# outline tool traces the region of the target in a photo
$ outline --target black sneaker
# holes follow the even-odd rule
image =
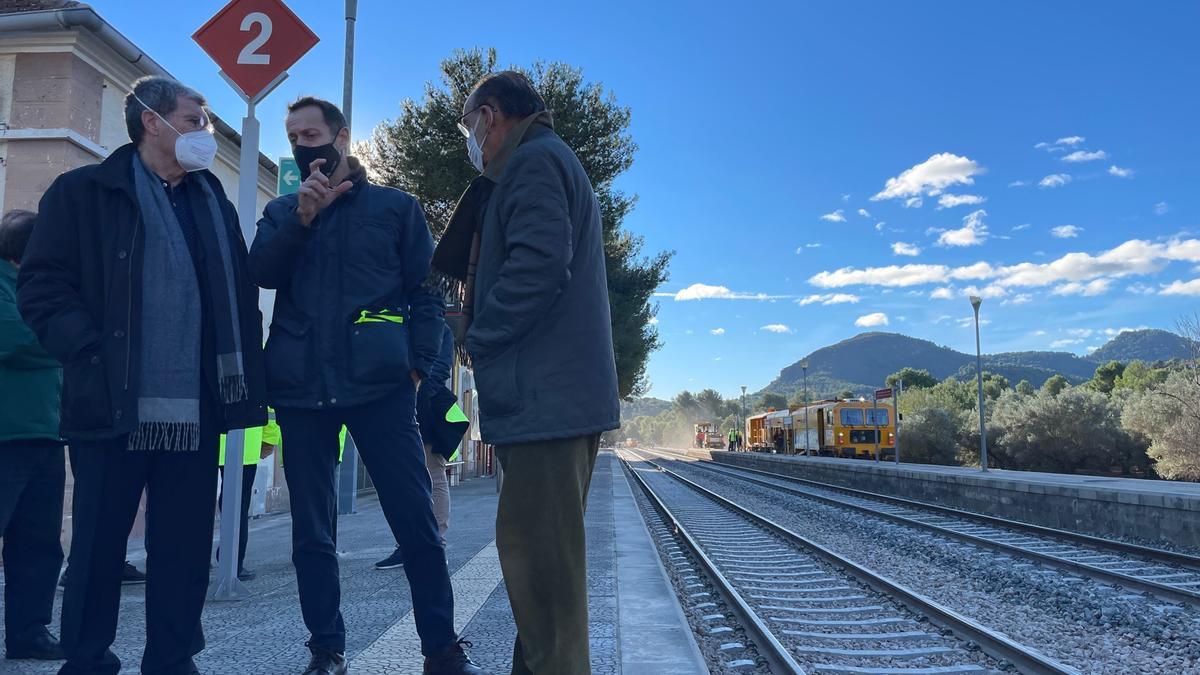
[[[484,675],[485,671],[468,657],[463,648],[474,646],[468,641],[460,639],[437,655],[427,657],[424,662],[423,675]]]
[[[343,654],[318,647],[310,647],[312,655],[309,665],[302,675],[346,675],[348,671],[348,664]]]
[[[124,567],[122,575],[122,585],[137,585],[146,583],[146,575],[138,570],[131,562],[126,561]]]
[[[6,648],[6,659],[13,660],[37,660],[52,661],[65,660],[65,656],[58,640],[51,635],[45,627],[38,626],[25,636],[7,643]]]
[[[403,555],[399,546],[397,546],[394,552],[386,558],[375,563],[374,567],[379,570],[385,570],[403,567],[404,563]]]
[[[254,580],[257,576],[256,572],[247,569],[243,567],[239,569],[237,575],[239,580],[244,582]]]

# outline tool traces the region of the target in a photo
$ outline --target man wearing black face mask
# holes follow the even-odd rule
[[[362,166],[347,154],[350,139],[344,116],[334,104],[310,97],[291,104],[285,126],[304,180],[297,194],[277,198],[266,207],[250,255],[251,274],[261,287],[278,289],[267,348],[268,401],[275,407],[285,449],[293,528],[293,555],[303,616],[312,637],[308,643],[313,656],[305,675],[340,675],[346,672],[345,628],[340,609],[340,580],[333,533],[336,514],[334,474],[339,454],[339,431],[346,424],[372,477],[388,522],[403,552],[427,674],[483,673],[465,654],[453,626],[453,596],[442,543],[432,509],[430,479],[415,418],[416,389],[438,357],[442,333],[443,299],[427,287],[433,244],[420,204],[409,194],[370,183]]]

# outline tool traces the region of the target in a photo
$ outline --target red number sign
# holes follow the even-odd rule
[[[319,39],[281,0],[233,0],[191,36],[248,98],[253,99],[278,76],[292,66],[297,60],[318,43]]]

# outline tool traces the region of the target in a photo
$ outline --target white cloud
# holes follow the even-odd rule
[[[884,230],[886,223],[885,221],[879,221],[874,226],[877,231],[881,232]]]
[[[797,300],[797,303],[803,306],[818,303],[825,305],[842,304],[848,303],[853,304],[860,301],[860,297],[856,295],[843,293],[835,293],[831,294],[814,294]]]
[[[1077,226],[1068,224],[1052,228],[1050,231],[1053,237],[1063,239],[1076,238],[1084,229]]]
[[[1162,295],[1172,295],[1193,296],[1200,295],[1200,279],[1194,279],[1186,282],[1181,280],[1177,280],[1168,285],[1163,286],[1158,292]]]
[[[959,247],[979,245],[986,241],[988,234],[988,229],[982,218],[987,215],[985,210],[980,209],[969,214],[963,218],[963,227],[958,229],[945,231],[938,237],[937,244],[941,246]]]
[[[967,316],[959,319],[955,319],[955,323],[961,328],[966,328],[973,327],[975,321],[974,316]],[[988,319],[979,319],[979,326],[986,326],[992,322]]]
[[[1054,349],[1065,347],[1070,345],[1083,343],[1085,341],[1082,339],[1060,339],[1051,342],[1049,346]]]
[[[1067,329],[1066,332],[1070,335],[1074,337],[1078,337],[1085,338],[1090,337],[1096,332],[1094,329],[1090,329],[1084,328],[1080,329]]]
[[[733,300],[755,300],[762,301],[786,298],[788,296],[770,295],[762,293],[735,292],[724,286],[696,283],[675,293],[659,292],[653,294],[658,297],[671,297],[676,301],[690,301],[716,299]]]
[[[1042,336],[1046,335],[1046,331],[1044,330],[1040,330],[1040,329],[1035,331],[1030,335],[1037,336]]]
[[[1002,301],[1002,305],[1016,305],[1027,304],[1032,302],[1033,297],[1029,294],[1023,293],[1019,293]]]
[[[789,334],[793,331],[786,325],[782,324],[769,324],[761,327],[761,330],[778,334]]]
[[[1046,176],[1039,181],[1039,186],[1043,188],[1051,188],[1060,187],[1072,181],[1072,177],[1068,174],[1052,174]]]
[[[1036,149],[1041,149],[1045,150],[1050,148],[1051,144],[1047,142],[1037,142],[1034,147]]]
[[[847,193],[842,193],[841,198],[843,202],[847,202],[851,199],[851,195]]]
[[[871,214],[867,210],[863,208],[859,208],[857,212],[859,216],[866,218],[870,218]]]
[[[1103,333],[1108,336],[1114,336],[1126,332],[1141,330],[1144,330],[1148,328],[1145,324],[1137,327],[1122,327],[1117,329],[1109,328],[1104,329]]]
[[[1111,175],[1122,178],[1131,178],[1135,172],[1132,169],[1122,168],[1112,164],[1107,171]]]
[[[987,299],[1001,298],[1009,294],[1006,288],[996,284],[991,284],[982,288],[975,286],[969,286],[961,290],[962,294],[967,297],[976,296]]]
[[[858,317],[855,321],[855,325],[861,327],[872,327],[889,325],[889,321],[887,315],[881,312],[877,312]]]
[[[1128,286],[1126,290],[1132,293],[1139,294],[1144,294],[1148,295],[1156,292],[1153,287],[1143,283],[1137,282]]]
[[[1157,215],[1163,215],[1169,212],[1170,209],[1168,204],[1165,201],[1155,204],[1154,209],[1154,213]]]
[[[1023,180],[1016,180],[1008,184],[1008,187],[1012,188],[1015,187],[1021,187],[1028,186],[1030,182]]]
[[[842,209],[839,209],[833,212],[825,214],[819,217],[821,220],[829,222],[845,222],[846,220]]]
[[[917,256],[921,253],[921,249],[917,246],[913,244],[902,242],[894,242],[891,246],[894,255],[907,256]]]
[[[821,245],[821,243],[807,243],[801,245],[796,248],[795,253],[798,254],[802,253],[806,249],[819,248]]]
[[[884,189],[870,199],[874,201],[904,197],[929,196],[937,196],[950,186],[960,184],[970,185],[974,184],[973,176],[982,173],[983,169],[973,160],[947,152],[932,155],[925,161],[906,170],[896,177],[887,179]]]
[[[724,328],[721,327],[710,330],[711,335],[718,336],[723,335],[727,332]]]
[[[987,199],[981,196],[967,194],[965,195],[943,194],[938,198],[938,210],[956,207],[962,205],[975,205],[983,203]]]
[[[1031,224],[1027,223],[1023,223],[1025,224],[1020,224],[1013,227],[1011,229],[1013,232],[1025,230],[1031,227]]]
[[[938,282],[946,278],[950,268],[943,265],[907,264],[909,265],[859,269],[848,267],[832,271],[821,271],[809,279],[810,284],[824,288],[835,288],[853,285],[867,285],[889,287],[903,287]]]
[[[904,203],[904,208],[921,208],[923,205],[923,200],[918,197],[911,197],[906,199]]]
[[[938,287],[929,295],[933,299],[952,299],[955,297],[955,293],[954,289],[947,287]]]
[[[1061,145],[1072,146],[1077,145],[1085,141],[1087,138],[1080,136],[1070,136],[1057,139],[1055,142],[1056,145]]]
[[[1099,278],[1086,283],[1078,282],[1070,282],[1056,286],[1052,292],[1055,295],[1073,295],[1094,296],[1103,294],[1109,290],[1112,282],[1111,279]]]
[[[1108,159],[1108,154],[1102,150],[1092,152],[1080,150],[1069,153],[1060,159],[1065,162],[1078,163]]]

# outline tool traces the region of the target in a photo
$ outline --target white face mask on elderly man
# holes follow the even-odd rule
[[[202,128],[194,131],[183,133],[177,129],[160,114],[134,94],[134,98],[148,110],[152,112],[170,128],[178,134],[175,144],[175,156],[180,165],[185,171],[190,172],[209,169],[214,161],[218,146],[214,136],[210,130],[207,115],[202,118]]]

